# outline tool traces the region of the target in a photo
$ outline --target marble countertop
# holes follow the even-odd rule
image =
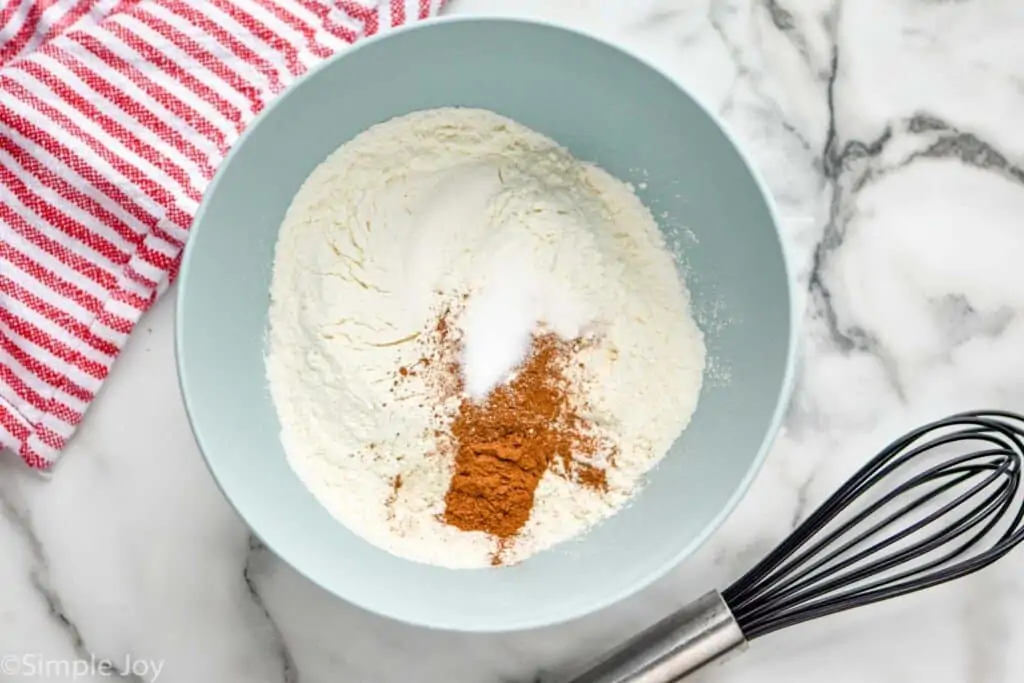
[[[723,116],[764,174],[783,212],[785,236],[806,301],[799,380],[783,432],[753,489],[712,542],[668,577],[627,602],[567,626],[499,637],[428,632],[368,615],[323,593],[261,547],[227,505],[205,468],[187,426],[172,361],[173,290],[145,317],[53,478],[44,482],[7,457],[0,468],[0,653],[44,662],[109,661],[129,681],[248,683],[524,683],[584,660],[706,589],[726,584],[779,539],[880,443],[923,421],[951,410],[979,407],[1024,408],[1024,277],[1015,271],[1024,255],[1024,2],[1012,0],[451,0],[451,14],[509,13],[564,22],[615,40],[660,65]],[[755,642],[746,655],[697,677],[709,683],[1012,683],[1024,680],[1024,555],[1022,551],[977,576],[906,598],[787,630]],[[80,681],[111,680],[93,664]],[[30,680],[70,680],[54,669]]]

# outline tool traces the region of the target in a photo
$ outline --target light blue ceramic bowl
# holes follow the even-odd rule
[[[611,45],[562,28],[514,20],[472,19],[430,22],[367,41],[316,69],[275,101],[237,143],[207,193],[192,230],[182,269],[177,314],[177,352],[181,384],[192,426],[213,475],[240,515],[274,552],[323,588],[368,610],[411,623],[454,630],[501,631],[543,626],[587,614],[634,593],[681,561],[712,533],[749,485],[779,423],[792,373],[793,335],[790,283],[770,200],[740,151],[709,113],[663,74]],[[716,372],[707,381],[691,425],[660,464],[632,505],[584,536],[509,568],[455,571],[405,561],[369,545],[334,520],[291,472],[279,441],[279,425],[264,378],[264,340],[274,245],[280,222],[300,183],[330,152],[372,124],[419,109],[456,105],[490,108],[541,132],[638,187],[642,198],[662,220],[671,242],[684,247],[683,265]]]

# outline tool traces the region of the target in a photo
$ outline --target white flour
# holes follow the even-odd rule
[[[278,238],[272,284],[267,372],[289,462],[303,482],[340,522],[375,545],[412,560],[453,567],[487,567],[496,542],[481,532],[463,532],[439,521],[451,475],[451,461],[435,452],[435,430],[444,428],[454,405],[436,407],[428,386],[414,375],[395,385],[399,370],[418,361],[417,337],[433,323],[440,304],[461,292],[470,293],[461,320],[465,343],[463,363],[467,390],[480,396],[508,376],[528,348],[531,329],[540,324],[566,338],[595,333],[601,342],[583,351],[573,379],[592,406],[587,417],[618,447],[605,494],[548,473],[541,481],[530,520],[504,558],[515,562],[573,536],[621,508],[689,421],[699,394],[704,363],[703,339],[690,314],[688,297],[652,216],[625,184],[596,167],[580,163],[548,138],[493,113],[468,109],[440,109],[411,114],[371,128],[337,150],[310,175],[291,205]]]

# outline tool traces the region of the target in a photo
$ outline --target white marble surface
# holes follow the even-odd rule
[[[144,320],[51,482],[40,481],[9,458],[0,466],[0,653],[41,663],[108,659],[121,670],[136,667],[135,683],[154,679],[146,660],[161,661],[160,681],[236,683],[507,683],[532,681],[540,669],[560,671],[661,615],[678,602],[735,577],[883,441],[926,418],[969,406],[1024,408],[1024,276],[1015,272],[1024,257],[1024,2],[1011,0],[451,0],[451,13],[511,13],[566,22],[621,42],[667,70],[723,115],[765,175],[785,216],[785,238],[808,296],[799,379],[785,429],[754,488],[711,544],[667,578],[634,599],[579,622],[538,632],[486,637],[429,632],[385,621],[330,598],[257,545],[220,495],[203,465],[186,424],[172,363],[172,291]],[[1024,550],[980,575],[912,597],[781,632],[755,643],[748,654],[699,678],[713,683],[1015,683],[1024,680],[1024,555]],[[50,677],[0,674],[8,680],[70,680],[52,668]],[[77,680],[111,680],[96,671]]]

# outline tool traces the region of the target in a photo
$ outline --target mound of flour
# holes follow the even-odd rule
[[[589,490],[551,472],[541,480],[530,520],[505,558],[514,562],[576,535],[621,508],[688,423],[700,391],[705,353],[702,337],[690,313],[688,296],[653,218],[628,186],[595,166],[581,163],[551,140],[508,119],[484,110],[447,108],[414,113],[373,127],[339,148],[310,175],[294,199],[281,228],[276,251],[271,292],[267,372],[289,462],[298,476],[335,518],[368,541],[404,558],[451,567],[488,567],[495,541],[482,533],[461,531],[440,521],[453,463],[436,449],[436,438],[457,406],[439,404],[428,383],[411,375],[396,383],[399,370],[416,364],[421,350],[416,341],[436,322],[438,309],[457,297],[465,306],[459,321],[464,341],[463,370],[467,392],[480,396],[516,369],[534,328],[543,327],[569,340],[582,334],[599,341],[584,348],[573,371],[573,383],[586,399],[589,421],[615,444],[616,457],[607,470],[608,491]]]

